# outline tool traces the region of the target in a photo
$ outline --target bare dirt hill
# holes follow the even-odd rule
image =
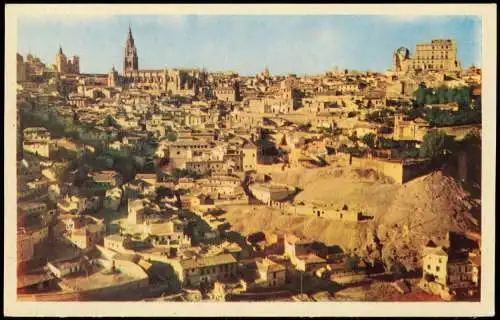
[[[296,234],[297,236],[311,237],[318,241],[331,245],[339,245],[345,248],[349,248],[353,249],[361,246],[365,240],[360,241],[368,228],[369,223],[361,223],[332,221],[325,219],[313,217],[283,215],[278,210],[263,206],[256,206],[252,208],[248,206],[223,206],[227,212],[224,216],[231,225],[232,230],[240,233],[245,236],[251,233],[262,231],[268,236],[278,231]]]
[[[429,239],[433,239],[436,243],[446,243],[446,232],[451,231],[461,233],[468,231],[479,231],[479,227],[475,222],[470,213],[472,203],[463,189],[454,179],[438,171],[416,179],[404,185],[400,186],[394,195],[394,200],[384,213],[378,216],[375,221],[376,235],[383,244],[382,254],[385,260],[390,257],[395,260],[400,260],[404,265],[417,267],[420,260],[419,250]]]

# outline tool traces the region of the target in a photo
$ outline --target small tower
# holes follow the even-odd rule
[[[108,74],[108,79],[107,81],[108,87],[114,87],[119,86],[119,80],[118,73],[116,70],[114,64],[111,70]]]
[[[267,66],[265,66],[263,74],[266,78],[269,78],[270,75],[269,70]]]
[[[77,74],[81,73],[80,72],[79,65],[79,56],[75,55],[72,59],[72,73]]]

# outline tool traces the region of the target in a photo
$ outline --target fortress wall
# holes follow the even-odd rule
[[[330,208],[320,206],[306,205],[295,205],[290,203],[274,201],[270,203],[270,207],[278,209],[282,211],[283,213],[291,215],[299,215],[306,216],[321,217],[334,220],[345,221],[360,221],[360,216],[358,212],[345,210],[337,210]]]
[[[406,163],[402,161],[389,161],[381,159],[372,159],[352,157],[351,166],[357,168],[372,169],[388,177],[393,179],[395,183],[400,184],[406,183],[410,180],[425,174],[430,171],[429,161],[420,161],[412,163]]]
[[[430,172],[432,169],[429,161],[424,161],[426,162],[420,162],[412,164],[405,164],[403,167],[403,183],[405,183],[413,179],[426,174]]]

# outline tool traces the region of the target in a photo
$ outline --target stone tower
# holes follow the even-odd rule
[[[57,71],[61,73],[65,73],[66,71],[67,58],[66,57],[64,54],[61,46],[59,46],[59,48],[58,52],[56,56],[56,65]]]
[[[79,65],[79,57],[75,55],[72,59],[72,73],[77,74],[81,73],[80,72]]]
[[[132,37],[132,32],[130,27],[129,25],[129,29],[127,38],[125,46],[123,72],[137,71],[138,69],[138,58],[133,36]]]
[[[59,49],[57,54],[56,55],[56,64],[55,62],[56,70],[57,72],[63,74],[70,73],[74,74],[78,74],[80,73],[79,64],[79,57],[75,55],[72,59],[68,59],[65,54],[64,54],[61,46],[59,46]]]
[[[110,87],[114,87],[119,86],[119,77],[114,65],[113,66],[111,70],[108,74],[108,80],[107,80],[109,88]]]

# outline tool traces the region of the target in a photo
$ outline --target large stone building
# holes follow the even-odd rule
[[[34,57],[31,53],[26,56],[26,60],[24,60],[23,56],[17,53],[16,57],[17,75],[17,82],[21,82],[30,81],[34,78],[43,76],[48,70],[43,62],[38,57]]]
[[[168,92],[173,94],[188,95],[195,96],[199,91],[199,89],[206,79],[206,73],[200,70],[182,69],[169,69],[165,68],[149,70],[139,69],[139,64],[137,50],[130,26],[129,28],[124,50],[123,69],[119,77],[113,67],[108,76],[108,85],[113,86],[121,85],[128,88],[136,88],[144,90],[150,90]]]
[[[220,255],[195,257],[190,259],[177,261],[173,261],[172,265],[183,287],[198,287],[202,284],[207,285],[212,284],[217,281],[230,281],[231,279],[236,277],[238,265],[237,264],[237,260],[230,254],[218,254]]]
[[[57,72],[58,72],[62,74],[78,74],[80,73],[79,62],[79,57],[75,55],[71,58],[73,59],[68,59],[64,53],[61,47],[59,47],[59,50],[56,56],[56,64],[55,62]]]
[[[22,82],[26,81],[26,74],[27,76],[26,68],[23,56],[18,53],[16,56],[17,60],[16,59],[17,65],[16,63],[17,69],[17,82]]]
[[[425,290],[434,293],[440,293],[444,298],[448,294],[456,295],[460,291],[477,289],[478,284],[477,269],[471,261],[468,255],[457,252],[451,252],[450,248],[434,246],[425,246],[423,252],[423,267],[421,287]]]
[[[40,127],[34,127],[30,128],[25,128],[23,131],[23,142],[22,146],[24,152],[28,152],[42,157],[49,158],[50,152],[52,148],[50,133],[46,128]]]
[[[457,45],[455,40],[445,39],[436,39],[438,40],[433,40],[429,43],[417,43],[415,53],[411,58],[410,52],[407,48],[403,47],[398,48],[393,54],[393,71],[398,72],[405,73],[420,70],[425,71],[429,70],[450,72],[455,71],[460,71],[461,69],[460,63],[457,58]]]
[[[393,140],[423,141],[425,134],[430,130],[430,125],[423,119],[419,118],[412,120],[405,120],[402,114],[397,114],[394,119]]]

